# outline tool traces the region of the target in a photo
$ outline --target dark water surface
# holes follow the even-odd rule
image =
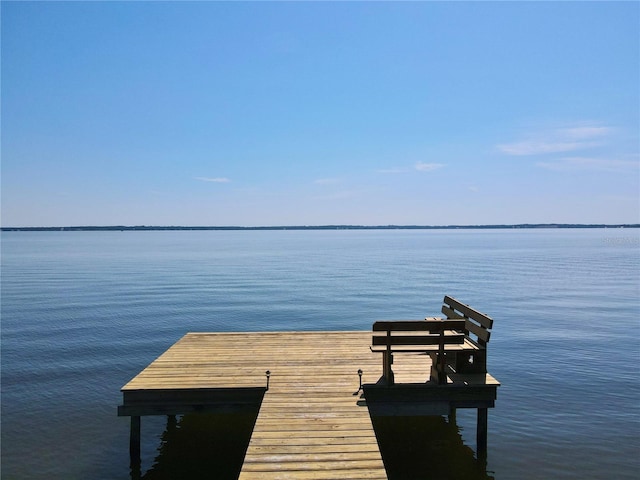
[[[438,314],[443,294],[450,294],[492,316],[495,321],[488,357],[489,371],[502,382],[495,408],[489,411],[488,464],[479,471],[475,462],[475,411],[458,410],[457,426],[440,417],[402,420],[375,419],[383,456],[398,465],[392,478],[509,479],[636,479],[640,468],[640,231],[636,229],[467,230],[118,232],[2,232],[2,400],[2,479],[129,479],[128,418],[116,417],[116,406],[121,403],[120,388],[188,331],[368,330],[375,319],[416,318]],[[144,417],[142,433],[142,478],[232,478],[252,419],[184,416],[171,426],[165,417]],[[403,449],[388,447],[409,438]]]

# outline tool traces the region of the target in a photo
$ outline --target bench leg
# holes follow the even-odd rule
[[[440,373],[438,365],[438,355],[435,353],[430,353],[429,355],[431,360],[430,377],[429,381],[432,382],[440,384]]]
[[[431,353],[430,356],[432,362],[430,374],[430,381],[441,385],[447,383],[446,363],[445,358],[445,354],[441,354]]]
[[[390,351],[383,354],[383,376],[385,381],[387,385],[394,385],[394,374],[391,366],[393,362],[393,357]]]

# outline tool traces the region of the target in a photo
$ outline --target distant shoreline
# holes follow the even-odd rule
[[[144,226],[73,226],[51,227],[1,227],[1,231],[5,232],[14,231],[146,231],[224,231],[287,230],[439,230],[462,229],[521,229],[578,228],[582,229],[589,228],[640,228],[640,224],[498,224],[496,225],[380,225],[375,226],[351,225],[281,226]]]

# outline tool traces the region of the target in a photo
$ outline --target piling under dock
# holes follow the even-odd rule
[[[498,382],[489,375],[449,382],[447,386],[428,386],[431,362],[428,355],[405,355],[394,365],[395,381],[399,388],[381,386],[382,363],[380,355],[370,352],[371,331],[350,332],[188,333],[122,388],[123,404],[118,410],[118,415],[131,417],[131,448],[132,460],[139,455],[140,417],[147,415],[174,415],[192,412],[224,412],[259,407],[259,412],[240,475],[240,480],[288,478],[387,478],[360,381],[371,391],[372,401],[379,402],[382,414],[402,414],[404,394],[400,388],[412,387],[407,405],[408,413],[441,414],[443,406],[475,408],[483,409],[486,435],[486,409],[493,406]],[[458,388],[451,401],[447,397],[448,386]],[[396,393],[387,398],[385,391]]]

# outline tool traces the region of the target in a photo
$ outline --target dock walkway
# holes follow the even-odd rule
[[[380,375],[379,359],[368,350],[370,334],[338,332],[299,333],[274,334],[260,338],[260,350],[264,352],[264,363],[271,371],[269,390],[263,400],[239,480],[289,478],[352,478],[383,479],[387,478],[368,410],[360,398],[361,392],[353,396],[359,386],[358,368],[363,370],[363,381],[376,382]]]

